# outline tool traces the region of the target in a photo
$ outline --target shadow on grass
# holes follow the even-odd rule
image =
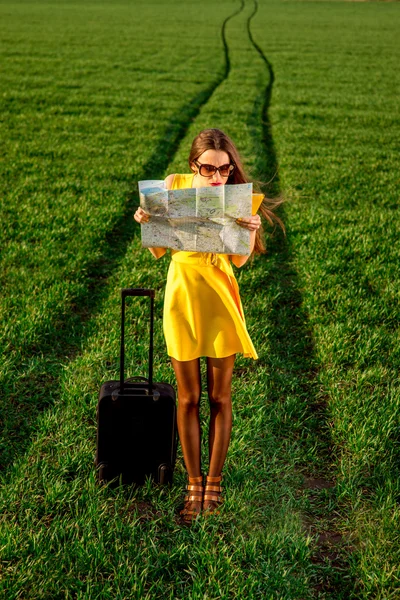
[[[13,373],[23,372],[27,360],[37,356],[38,360],[27,376],[22,377],[13,385],[6,381],[0,382],[4,394],[0,410],[0,421],[3,425],[3,432],[0,444],[0,478],[6,483],[13,463],[28,447],[30,437],[35,430],[36,419],[42,411],[53,405],[59,394],[58,390],[64,367],[62,363],[73,360],[80,352],[87,333],[86,323],[98,313],[109,292],[107,281],[118,268],[135,236],[139,234],[139,227],[133,219],[133,213],[139,202],[136,186],[139,180],[161,178],[177,151],[191,123],[216,90],[228,76],[230,71],[229,50],[226,39],[227,22],[244,9],[244,0],[241,0],[240,6],[225,19],[221,26],[221,34],[224,56],[224,68],[213,82],[184,105],[173,115],[155,149],[141,172],[133,175],[133,190],[127,197],[122,215],[118,217],[104,240],[100,240],[103,249],[100,256],[82,267],[86,272],[86,287],[52,316],[52,326],[38,333],[35,345],[23,349],[23,355],[19,362],[13,365]]]
[[[258,294],[265,288],[273,299],[269,309],[269,355],[259,359],[258,364],[267,366],[270,379],[269,400],[281,417],[277,419],[277,437],[283,437],[301,445],[304,458],[312,457],[312,465],[307,462],[299,466],[304,479],[302,489],[299,494],[306,493],[310,508],[308,517],[303,519],[305,532],[315,537],[312,559],[317,568],[318,579],[313,586],[316,593],[321,592],[335,599],[354,597],[355,583],[351,578],[348,553],[351,548],[335,529],[335,486],[330,480],[331,466],[334,461],[334,449],[332,443],[326,401],[323,396],[318,381],[318,363],[308,316],[303,306],[300,282],[294,263],[294,250],[283,204],[277,211],[287,228],[287,237],[278,228],[273,238],[267,242],[268,255],[259,259],[261,266],[257,279],[248,284],[247,290],[250,296]],[[248,124],[254,141],[256,158],[254,173],[258,180],[268,183],[267,196],[276,197],[280,195],[279,169],[268,112],[275,78],[272,66],[251,34],[251,22],[258,10],[258,2],[254,0],[254,10],[247,22],[249,39],[265,64],[268,72],[268,83],[263,93],[258,96]],[[260,135],[260,114],[262,122]]]

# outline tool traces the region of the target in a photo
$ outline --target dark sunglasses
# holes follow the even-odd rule
[[[218,170],[222,177],[228,177],[234,171],[236,164],[226,164],[219,167],[215,167],[214,165],[204,164],[199,163],[197,160],[193,160],[194,164],[198,167],[200,175],[204,177],[212,177]]]

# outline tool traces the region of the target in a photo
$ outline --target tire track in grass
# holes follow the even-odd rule
[[[58,384],[61,378],[64,363],[73,360],[81,351],[82,345],[87,336],[86,323],[100,311],[103,303],[110,293],[107,287],[108,280],[119,267],[131,243],[139,232],[139,227],[133,219],[133,213],[139,201],[136,186],[137,180],[161,178],[175,155],[190,125],[217,89],[228,78],[231,68],[228,43],[226,37],[226,28],[229,21],[244,10],[244,0],[240,0],[240,6],[225,18],[221,26],[221,34],[225,64],[224,69],[212,83],[174,113],[154,151],[144,166],[142,172],[132,176],[134,187],[126,199],[124,210],[106,235],[104,240],[98,240],[102,245],[101,255],[81,268],[86,271],[86,285],[82,292],[72,297],[67,306],[63,306],[52,316],[51,325],[38,331],[35,344],[22,348],[23,356],[12,365],[0,384],[4,394],[0,414],[0,422],[3,426],[3,433],[0,445],[0,476],[5,482],[14,461],[26,450],[30,435],[34,431],[35,421],[42,411],[52,406],[59,395]],[[28,360],[34,365],[27,369]]]
[[[351,597],[355,590],[356,582],[351,578],[348,556],[351,547],[338,531],[335,525],[336,518],[334,513],[336,508],[335,485],[331,480],[330,466],[334,452],[331,440],[329,418],[326,401],[321,392],[318,380],[318,364],[308,317],[302,306],[301,287],[295,265],[295,252],[290,241],[290,222],[287,237],[279,235],[268,244],[269,264],[264,280],[257,279],[257,288],[265,286],[273,289],[272,295],[270,340],[271,355],[264,359],[268,365],[272,381],[272,400],[281,412],[278,434],[292,439],[297,435],[292,430],[292,417],[286,421],[284,412],[290,411],[290,415],[304,426],[300,441],[303,446],[304,463],[301,468],[303,478],[302,491],[298,494],[304,496],[307,515],[302,515],[306,533],[315,539],[312,560],[317,570],[317,576],[312,586],[316,594],[322,593],[336,599]],[[254,9],[247,21],[247,28],[250,41],[264,63],[269,75],[268,83],[256,102],[249,126],[254,130],[254,138],[257,139],[260,113],[262,118],[261,136],[254,169],[260,181],[271,181],[270,192],[272,196],[280,195],[279,169],[268,112],[270,107],[275,76],[272,65],[254,39],[251,30],[251,22],[258,12],[258,1],[254,0]],[[286,223],[285,210],[281,206],[280,215]],[[306,461],[308,456],[311,460],[311,471]],[[286,398],[282,407],[282,395]]]

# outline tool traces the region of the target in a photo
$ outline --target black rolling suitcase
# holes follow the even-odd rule
[[[158,483],[171,483],[175,463],[177,439],[175,390],[169,383],[153,383],[153,330],[154,308],[154,290],[144,289],[121,289],[122,300],[121,344],[120,357],[120,381],[107,381],[101,386],[97,410],[97,446],[95,462],[100,482],[107,483],[114,479],[113,485],[136,483],[143,484],[148,476]],[[148,379],[138,377],[124,380],[125,344],[124,340],[125,318],[125,300],[126,296],[150,296],[150,326],[149,373]]]

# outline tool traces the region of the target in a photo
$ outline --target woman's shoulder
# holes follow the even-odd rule
[[[175,176],[175,174],[170,174],[165,178],[165,182],[167,189],[172,189],[173,184]]]
[[[188,188],[192,187],[193,173],[191,174],[171,174],[166,177],[165,181],[167,189],[177,189]]]

